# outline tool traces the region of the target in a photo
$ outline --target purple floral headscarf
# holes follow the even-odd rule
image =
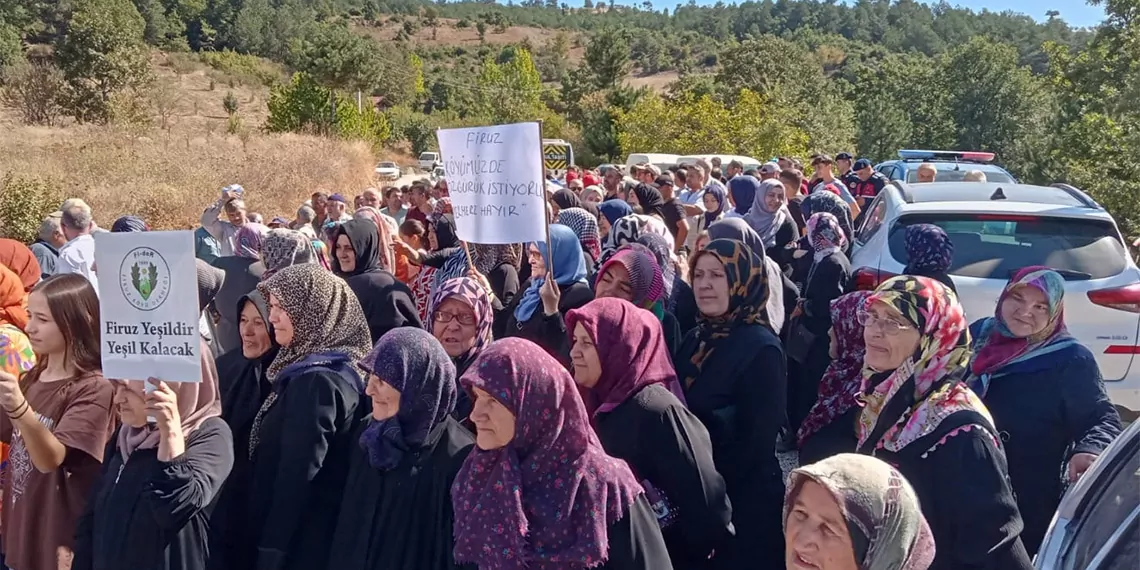
[[[244,225],[237,230],[234,240],[236,248],[235,254],[242,257],[256,260],[260,259],[262,245],[269,228],[259,223],[249,222]]]
[[[398,327],[380,337],[372,351],[359,362],[359,367],[369,375],[374,375],[400,392],[399,410],[395,416],[381,421],[372,420],[360,437],[360,444],[367,453],[372,466],[381,470],[391,470],[400,463],[404,453],[424,445],[433,428],[445,420],[455,407],[457,396],[454,365],[438,341],[427,331],[413,327]]]
[[[452,490],[455,541],[454,554],[457,563],[476,563],[480,568],[565,570],[596,567],[609,559],[608,525],[622,519],[637,496],[645,492],[624,461],[607,456],[589,423],[588,415],[573,380],[562,365],[534,343],[517,337],[493,342],[460,380],[466,389],[478,388],[487,392],[515,416],[515,438],[504,447],[491,450],[474,449],[457,475]]]

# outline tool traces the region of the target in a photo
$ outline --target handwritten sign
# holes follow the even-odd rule
[[[541,134],[538,122],[469,128],[441,129],[437,134],[451,197],[458,237],[467,242],[485,244],[505,244],[545,240],[545,185],[541,148]]]
[[[193,235],[190,231],[163,232],[100,233],[95,235],[96,263],[99,273],[101,352],[103,372],[106,377],[127,380],[145,380],[152,377],[169,382],[199,382],[201,378],[198,288]]]

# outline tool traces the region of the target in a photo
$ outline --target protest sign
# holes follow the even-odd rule
[[[541,147],[541,128],[537,122],[482,127],[445,129],[436,131],[448,183],[458,237],[467,242],[483,244],[508,244],[546,240],[546,199]]]
[[[145,380],[152,377],[168,382],[199,382],[201,378],[198,288],[193,236],[191,231],[156,232],[99,233],[95,235],[96,264],[99,276],[101,353],[104,377],[126,380]]]

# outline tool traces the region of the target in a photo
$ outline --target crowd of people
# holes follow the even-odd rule
[[[203,214],[195,234],[203,375],[197,384],[102,377],[94,233],[100,232],[86,203],[71,199],[46,218],[35,244],[0,239],[0,439],[5,445],[0,536],[5,568],[13,570],[558,569],[662,570],[739,569],[839,570],[1028,569],[1066,485],[1080,477],[1121,430],[1092,353],[1065,331],[1063,278],[1046,267],[1025,267],[1010,279],[991,316],[967,323],[950,275],[954,245],[937,225],[915,225],[906,230],[907,272],[868,291],[852,291],[849,253],[860,212],[883,186],[865,160],[813,156],[811,179],[794,158],[782,158],[752,170],[702,161],[663,172],[649,164],[597,172],[575,168],[548,184],[549,242],[491,245],[459,241],[446,181],[363,191],[356,197],[316,192],[288,219],[251,213],[242,186],[227,186]],[[146,221],[130,216],[115,220],[111,232],[148,232]],[[799,467],[785,475],[777,454],[798,449]]]

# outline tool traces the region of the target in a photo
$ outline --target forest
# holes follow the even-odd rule
[[[240,70],[270,87],[265,132],[304,132],[367,141],[375,147],[417,152],[433,146],[436,127],[543,119],[546,136],[568,138],[585,165],[618,159],[630,152],[721,152],[762,157],[846,151],[877,160],[891,158],[899,148],[949,148],[990,151],[1021,180],[1037,183],[1068,182],[1088,191],[1114,214],[1127,237],[1140,233],[1140,33],[1140,0],[1106,0],[1106,21],[1094,28],[1073,28],[1054,10],[1034,17],[899,0],[858,0],[849,4],[815,0],[783,0],[666,8],[646,2],[636,6],[531,0],[520,3],[407,0],[0,0],[0,104],[15,109],[27,124],[110,123],[137,120],[154,104],[151,56],[156,52],[193,55],[216,67]],[[659,88],[633,86],[638,78],[670,78]],[[538,29],[518,42],[495,41],[521,29]],[[375,105],[356,105],[358,92]],[[478,41],[455,41],[461,33]]]

